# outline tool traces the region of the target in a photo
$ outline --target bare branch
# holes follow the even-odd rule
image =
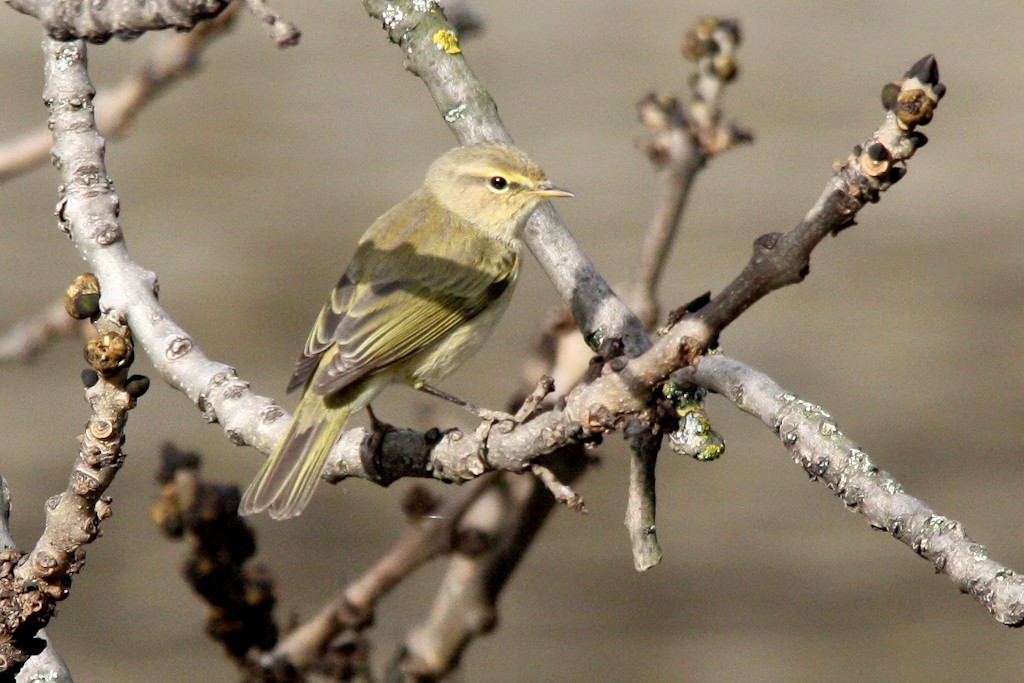
[[[946,89],[940,81],[935,57],[928,55],[912,66],[903,79],[887,85],[883,90],[883,102],[887,110],[885,121],[864,144],[856,146],[845,163],[840,164],[816,204],[800,223],[786,233],[769,233],[756,239],[752,257],[741,273],[705,307],[687,317],[699,317],[714,334],[723,329],[763,296],[783,286],[800,282],[809,273],[811,252],[821,240],[855,224],[856,214],[869,202],[878,202],[880,195],[906,174],[906,162],[928,139],[914,128],[929,123],[934,110]]]
[[[650,93],[638,103],[639,117],[648,129],[648,135],[637,142],[655,167],[658,192],[654,215],[646,232],[627,302],[650,330],[659,317],[656,289],[676,235],[694,179],[712,157],[735,146],[752,140],[751,134],[735,125],[722,123],[721,98],[725,85],[734,79],[737,69],[735,54],[740,42],[740,30],[737,20],[721,20],[715,17],[703,17],[685,35],[683,54],[697,65],[692,81],[690,103],[685,109],[675,97]]]
[[[227,7],[231,0],[157,0],[145,3],[129,2],[92,3],[74,0],[5,0],[9,6],[20,12],[37,18],[52,39],[64,41],[79,39],[101,44],[112,38],[131,40],[147,31],[171,28],[183,31],[191,29],[201,21],[215,17]]]
[[[936,571],[950,579],[959,589],[984,605],[1000,623],[1012,626],[1024,626],[1024,577],[988,557],[986,549],[968,537],[961,524],[938,513],[922,501],[904,492],[901,484],[888,473],[878,469],[867,454],[841,432],[834,419],[828,412],[787,392],[763,373],[723,355],[713,355],[702,359],[697,366],[686,371],[687,378],[727,398],[742,410],[758,418],[775,432],[794,459],[814,480],[823,482],[851,510],[864,516],[873,528],[886,531],[934,565]]]
[[[499,480],[467,515],[463,526],[489,542],[479,553],[454,555],[437,593],[437,597],[425,622],[412,630],[401,648],[394,667],[385,681],[437,680],[457,666],[460,655],[473,638],[492,630],[497,620],[496,601],[556,502],[547,490],[536,478],[501,474]],[[582,471],[588,461],[580,449],[574,449],[573,453],[560,454],[557,460],[561,468],[557,473],[560,480],[571,483]]]
[[[225,34],[234,25],[238,4],[229,7],[214,20],[202,23],[188,33],[172,33],[162,37],[134,72],[113,89],[99,93],[96,97],[96,125],[101,135],[116,139],[126,135],[142,109],[153,100],[182,79],[195,73],[204,51],[217,38]],[[8,181],[48,161],[53,139],[50,130],[42,129],[35,133],[29,133],[0,146],[0,182]]]
[[[11,673],[18,671],[29,657],[40,653],[46,644],[37,637],[38,630],[46,624],[55,611],[56,603],[68,597],[72,575],[81,570],[85,556],[84,545],[98,537],[100,522],[111,514],[110,499],[102,495],[124,462],[123,431],[128,411],[135,406],[136,398],[148,389],[148,380],[140,376],[129,377],[127,373],[133,358],[129,332],[115,319],[103,316],[95,323],[100,334],[86,346],[86,357],[93,369],[83,374],[87,399],[92,411],[84,433],[79,439],[80,449],[66,491],[47,500],[45,529],[31,552],[24,554],[9,546],[0,553],[0,669]],[[5,536],[7,511],[5,487],[3,510]]]
[[[660,563],[663,554],[656,534],[656,508],[655,467],[662,440],[662,434],[654,432],[637,420],[640,429],[632,436],[630,445],[631,449],[630,468],[625,524],[629,533],[631,543],[634,566],[637,571],[644,571]]]
[[[40,653],[30,657],[23,665],[15,678],[16,683],[33,683],[37,681],[52,681],[56,683],[71,683],[72,679],[69,671],[44,629],[40,629],[35,635],[45,643],[45,647]],[[0,474],[0,554],[5,554],[9,551],[17,555],[21,555],[11,534],[9,526],[11,502],[9,488],[5,479]],[[0,660],[0,673],[9,669],[9,663]]]

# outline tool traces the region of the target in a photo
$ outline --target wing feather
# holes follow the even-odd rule
[[[348,269],[320,313],[298,361],[288,389],[309,384],[318,395],[333,394],[364,377],[410,357],[480,313],[507,290],[517,277],[519,264],[518,249],[484,235],[470,226],[452,224],[460,219],[444,211],[438,226],[438,213],[428,205],[421,211],[402,211],[400,215],[415,217],[405,226],[385,232],[381,227],[389,222],[389,211],[366,233]],[[334,344],[338,353],[318,370],[322,354]],[[449,239],[452,234],[460,235],[458,240]]]

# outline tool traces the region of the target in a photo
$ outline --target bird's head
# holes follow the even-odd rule
[[[514,146],[498,142],[487,142],[456,148],[439,157],[428,170],[425,185],[444,206],[478,228],[500,239],[510,239],[517,234],[533,210],[546,198],[573,197],[572,193],[553,186],[547,179],[542,169],[523,152]]]

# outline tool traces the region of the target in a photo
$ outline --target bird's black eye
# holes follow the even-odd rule
[[[507,179],[501,176],[494,176],[489,179],[488,183],[492,189],[499,192],[504,191],[508,189],[509,183]]]

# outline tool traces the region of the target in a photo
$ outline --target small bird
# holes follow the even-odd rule
[[[525,222],[544,199],[574,196],[550,184],[543,171],[518,148],[497,141],[454,148],[431,164],[422,187],[378,218],[361,238],[352,261],[319,314],[287,389],[304,388],[292,423],[243,496],[239,510],[244,515],[269,509],[271,518],[282,519],[299,515],[309,502],[322,469],[349,416],[368,405],[390,383],[400,382],[443,396],[429,385],[448,375],[477,351],[508,305],[519,271],[522,243],[518,237]]]

